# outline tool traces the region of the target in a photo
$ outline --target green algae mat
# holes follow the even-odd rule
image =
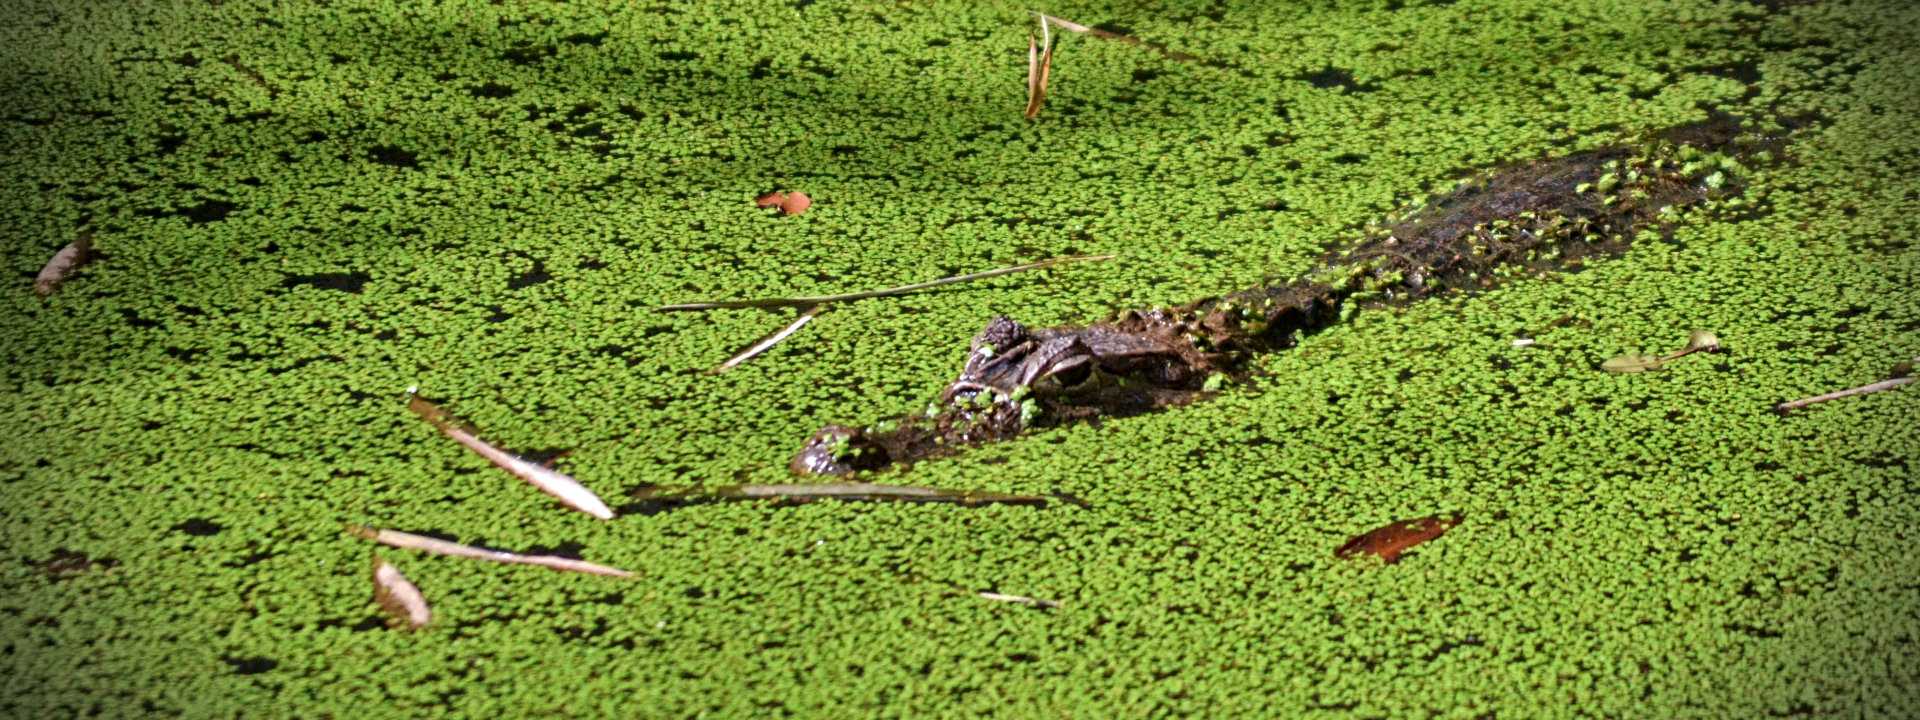
[[[1920,390],[1907,387],[1774,414],[1774,403],[1874,382],[1920,352],[1920,11],[1905,1],[1510,0],[985,4],[965,2],[21,2],[4,9],[1,194],[11,288],[0,292],[0,523],[0,713],[10,717],[130,716],[1081,717],[1899,717],[1920,713],[1920,526]],[[997,314],[1042,327],[1215,295],[1310,271],[1324,252],[1468,173],[1617,143],[1721,113],[1781,139],[1780,157],[1747,173],[1744,190],[1582,269],[1355,315],[1256,361],[1256,375],[1190,407],[1045,431],[857,481],[1080,500],[1043,505],[756,501],[663,505],[638,497],[651,488],[793,482],[786,461],[823,424],[868,422],[924,407],[966,358],[969,338]],[[395,630],[373,599],[369,544],[347,526],[388,528],[497,549],[578,557],[634,572],[611,578],[378,548],[432,605],[425,629]],[[765,353],[722,375],[704,372],[795,317],[793,309],[657,314],[655,306],[688,300],[852,292],[1077,253],[1116,258],[836,306]],[[411,386],[500,446],[569,474],[613,506],[606,522],[564,508],[407,412]],[[1045,106],[1023,119],[1033,10],[1139,40],[1057,32]],[[1432,515],[1460,522],[1391,562],[1334,553],[1367,530]],[[1601,371],[1612,356],[1679,349],[1696,329],[1724,345],[1637,375]],[[57,251],[85,237],[95,252],[45,297],[34,277]],[[802,215],[755,208],[775,190],[811,196]]]

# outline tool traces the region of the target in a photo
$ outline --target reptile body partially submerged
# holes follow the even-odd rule
[[[1659,226],[1672,209],[1737,192],[1738,159],[1754,145],[1738,141],[1738,125],[1724,119],[1673,129],[1641,144],[1612,146],[1477,175],[1406,216],[1371,228],[1351,250],[1331,254],[1308,276],[1165,308],[1123,312],[1111,322],[1035,329],[1004,317],[994,318],[974,339],[962,370],[926,412],[858,428],[831,424],[815,433],[789,466],[797,474],[845,474],[954,453],[970,446],[1012,438],[1025,431],[1103,417],[1126,416],[1190,402],[1209,393],[1220,379],[1244,375],[1251,354],[1293,346],[1301,335],[1338,322],[1353,306],[1414,300],[1450,290],[1488,287],[1503,275],[1570,269],[1589,256],[1618,254],[1643,229]]]

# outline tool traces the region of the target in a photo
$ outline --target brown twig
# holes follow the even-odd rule
[[[1776,413],[1784,415],[1813,404],[1859,395],[1870,394],[1892,389],[1914,382],[1916,378],[1911,376],[1887,379],[1861,386],[1781,403],[1773,407]]]
[[[1109,260],[1115,255],[1063,256],[1021,265],[1006,267],[884,289],[823,296],[808,296],[690,302],[656,307],[657,312],[694,311],[725,309],[787,307],[802,307],[873,298],[902,295],[940,286],[983,279],[1073,262]]]

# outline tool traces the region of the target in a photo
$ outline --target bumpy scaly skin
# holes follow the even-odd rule
[[[970,446],[1012,438],[1025,430],[1103,417],[1126,416],[1189,402],[1207,394],[1216,378],[1241,375],[1250,354],[1290,347],[1300,334],[1330,325],[1361,304],[1407,301],[1454,289],[1490,287],[1503,275],[1569,269],[1589,256],[1618,254],[1644,228],[1657,225],[1668,210],[1733,192],[1737,160],[1719,150],[1732,147],[1737,127],[1723,121],[1671,130],[1644,148],[1615,146],[1481,174],[1401,218],[1368,229],[1362,243],[1327,259],[1320,270],[1306,278],[1203,299],[1176,307],[1124,312],[1112,322],[1031,330],[1007,318],[995,318],[975,339],[963,369],[925,413],[862,428],[831,425],[815,433],[789,466],[797,474],[840,474],[950,454]]]

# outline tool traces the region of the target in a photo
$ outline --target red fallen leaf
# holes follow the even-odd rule
[[[780,206],[786,198],[786,194],[781,192],[771,192],[758,196],[755,200],[756,207],[761,208],[767,208]]]
[[[780,205],[781,213],[790,216],[801,214],[810,208],[812,200],[806,193],[796,191],[788,194],[785,199]]]
[[[1337,558],[1349,558],[1364,552],[1379,556],[1387,563],[1395,563],[1401,553],[1417,545],[1436,538],[1461,522],[1463,515],[1457,513],[1447,516],[1430,516],[1418,519],[1397,521],[1354,537],[1334,551]]]

